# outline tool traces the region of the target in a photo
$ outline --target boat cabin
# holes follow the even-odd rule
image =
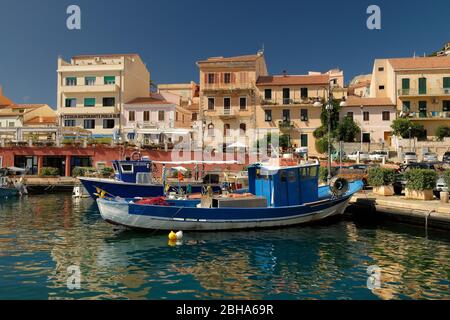
[[[318,201],[318,185],[319,163],[314,163],[287,167],[273,166],[255,165],[248,167],[249,185],[249,192],[254,195],[266,198],[268,207],[279,207],[300,205],[305,203],[309,203]]]
[[[152,161],[145,159],[140,160],[118,160],[112,161],[114,172],[115,170],[115,180],[131,183],[148,184],[152,183]]]

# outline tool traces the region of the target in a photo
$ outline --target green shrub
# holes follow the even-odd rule
[[[419,191],[434,189],[436,185],[437,174],[434,170],[428,169],[413,169],[405,172],[405,179],[407,180],[406,187],[407,189]]]
[[[446,185],[448,188],[450,185],[450,170],[446,170],[443,175],[443,178]]]
[[[58,168],[48,167],[42,167],[40,172],[40,176],[45,176],[43,177],[52,176],[58,176],[59,174],[59,170]]]
[[[436,135],[439,141],[441,141],[445,139],[443,138],[450,137],[450,126],[448,125],[442,125],[438,127],[436,131]]]
[[[387,186],[393,184],[395,181],[395,171],[392,169],[385,168],[379,167],[374,167],[369,169],[368,174],[368,182],[370,186],[375,187]]]
[[[83,177],[87,175],[87,174],[91,174],[97,171],[95,170],[97,169],[90,167],[74,167],[72,171],[72,176],[75,177]]]
[[[319,182],[323,183],[327,182],[328,172],[328,168],[326,167],[320,167],[319,170]]]
[[[109,177],[113,175],[114,173],[114,169],[111,167],[105,167],[100,170],[101,175],[105,177]]]

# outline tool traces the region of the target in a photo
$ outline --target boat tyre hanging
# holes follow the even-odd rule
[[[330,190],[333,195],[337,198],[339,198],[343,196],[349,189],[349,183],[347,179],[340,177],[333,177],[330,181]]]

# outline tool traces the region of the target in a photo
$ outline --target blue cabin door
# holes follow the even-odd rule
[[[270,206],[272,205],[273,194],[273,190],[272,189],[273,183],[272,176],[269,175],[264,178],[255,180],[255,190],[257,195],[261,195],[267,199],[267,205]]]
[[[287,188],[288,188],[287,192],[288,196],[288,203],[290,206],[295,205],[297,205],[301,203],[300,181],[300,178],[298,174],[298,170],[296,169],[292,169],[288,171]]]
[[[282,170],[278,176],[279,178],[279,182],[278,187],[276,193],[276,197],[280,200],[276,202],[277,206],[287,206],[289,205],[288,186],[288,176],[287,172],[288,171]]]

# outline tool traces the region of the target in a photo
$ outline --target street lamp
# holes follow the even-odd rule
[[[327,169],[328,173],[327,178],[327,184],[329,185],[332,177],[331,174],[331,118],[331,113],[333,109],[333,101],[334,99],[333,94],[333,90],[337,88],[338,87],[333,86],[331,81],[330,80],[328,87],[329,88],[323,87],[319,88],[323,88],[328,91],[328,98],[325,109],[327,110],[328,114],[328,136],[327,140],[328,150],[328,154]],[[347,104],[344,96],[342,100],[340,103],[340,107],[344,107],[348,105]],[[322,107],[323,105],[320,101],[316,101],[313,105],[315,107]]]

